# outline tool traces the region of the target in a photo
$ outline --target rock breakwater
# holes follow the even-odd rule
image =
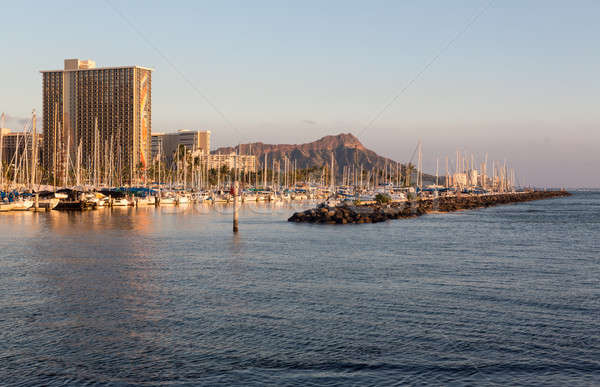
[[[302,222],[324,224],[378,223],[391,219],[417,217],[432,212],[449,212],[486,207],[497,205],[523,202],[567,196],[571,195],[568,191],[536,191],[479,195],[467,195],[422,199],[398,203],[386,204],[355,205],[323,206],[295,213],[287,220],[291,222]]]

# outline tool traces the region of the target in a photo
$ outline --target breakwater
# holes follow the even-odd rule
[[[496,205],[546,199],[559,197],[570,196],[569,192],[562,190],[560,191],[536,191],[512,193],[500,193],[484,195],[466,195],[419,199],[405,202],[385,204],[353,205],[344,204],[336,206],[322,206],[293,214],[287,221],[294,222],[302,222],[326,224],[375,223],[393,219],[414,217],[433,212],[449,212],[487,207]]]

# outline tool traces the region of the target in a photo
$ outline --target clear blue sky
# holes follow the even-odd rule
[[[424,167],[433,172],[436,156],[454,155],[457,149],[482,154],[488,151],[490,159],[508,159],[517,168],[520,181],[538,185],[599,187],[600,147],[600,1],[522,1],[498,0],[447,50],[366,130],[362,130],[377,114],[489,1],[398,1],[111,1],[145,38],[137,34],[106,2],[58,1],[4,2],[0,5],[2,46],[0,110],[13,117],[26,117],[32,108],[41,109],[41,69],[62,68],[64,58],[94,59],[99,66],[140,65],[153,67],[153,131],[173,131],[179,129],[211,129],[215,146],[251,141],[295,143],[311,141],[324,135],[350,131],[374,151],[401,161],[408,159],[419,138],[423,141]],[[161,51],[225,116],[234,129],[152,48]],[[10,126],[19,127],[17,118],[8,121]]]

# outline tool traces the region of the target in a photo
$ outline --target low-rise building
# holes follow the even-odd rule
[[[214,169],[219,170],[225,166],[227,169],[232,170],[236,167],[236,158],[237,160],[237,167],[239,171],[254,173],[257,171],[257,163],[256,156],[252,155],[236,155],[235,153],[225,154],[213,154],[207,155],[201,152],[196,152],[192,156],[199,158],[200,164],[210,169]]]

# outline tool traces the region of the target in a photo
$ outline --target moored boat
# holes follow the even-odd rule
[[[255,202],[258,200],[258,196],[254,193],[244,193],[242,196],[242,202]]]
[[[11,202],[4,202],[0,203],[0,211],[23,211],[28,210],[28,209],[34,205],[33,200],[20,198]]]
[[[114,207],[124,207],[132,205],[132,204],[127,198],[123,197],[119,198],[113,198],[112,200],[112,204],[110,204]]]
[[[186,196],[188,195],[181,194],[176,197],[176,203],[179,205],[185,204],[189,204],[190,203],[190,199]]]
[[[155,197],[153,196],[146,196],[144,197],[136,197],[135,200],[135,205],[138,206],[154,206],[155,204]]]

